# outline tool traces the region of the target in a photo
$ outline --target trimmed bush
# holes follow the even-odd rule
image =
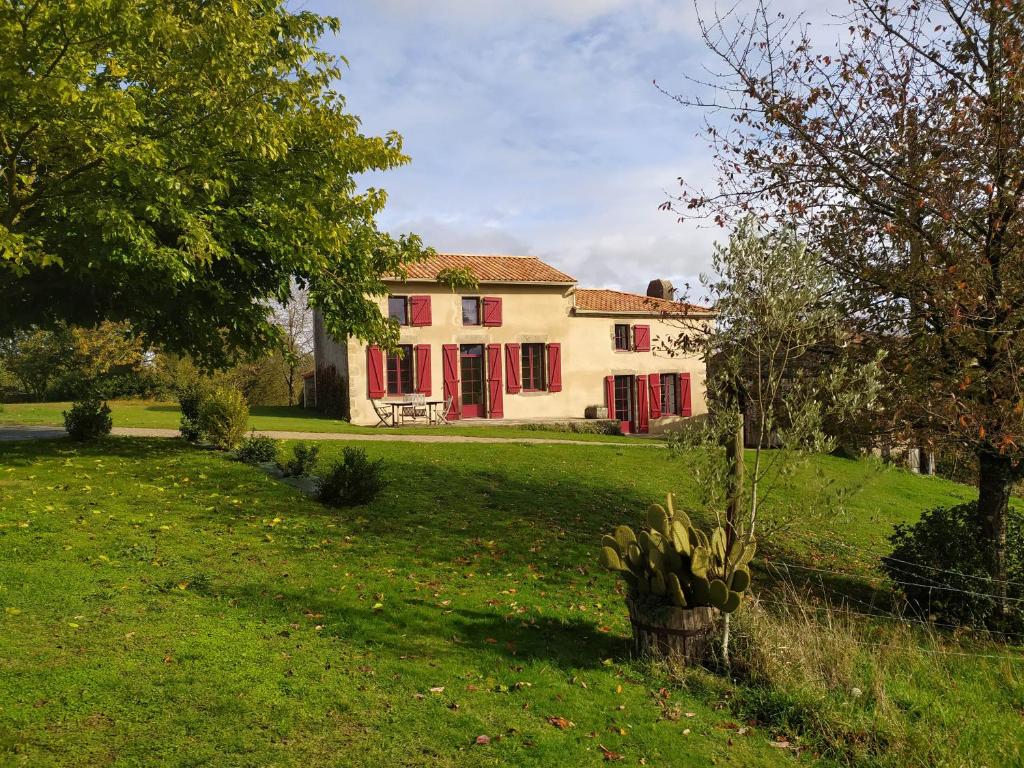
[[[293,447],[293,457],[287,461],[282,468],[287,476],[296,477],[307,477],[313,472],[317,464],[319,451],[319,447],[315,445],[310,445],[299,443]]]
[[[978,534],[977,502],[927,510],[916,524],[898,524],[890,538],[894,548],[891,555],[882,558],[882,567],[902,591],[911,607],[921,616],[939,623],[1002,629],[1021,626],[1024,621],[1020,600],[1024,595],[1021,585],[1024,581],[1024,514],[1011,507],[1008,520],[1008,592],[1011,602],[1010,627],[999,614],[995,583],[987,572],[985,543]]]
[[[191,442],[198,442],[202,436],[199,420],[202,403],[208,392],[206,384],[198,379],[193,379],[176,387],[175,394],[178,401],[181,414],[179,429],[182,438]]]
[[[340,507],[360,506],[370,503],[388,485],[383,475],[385,462],[381,459],[371,461],[363,448],[345,447],[342,459],[334,462],[330,468],[318,481],[316,491],[317,499],[326,505]]]
[[[267,436],[253,434],[243,439],[236,453],[236,457],[239,461],[249,464],[256,464],[267,463],[276,461],[279,449],[279,441]]]
[[[232,450],[240,444],[248,427],[249,410],[241,391],[222,387],[210,391],[201,401],[198,425],[203,436],[221,450]]]
[[[77,441],[91,441],[107,435],[111,432],[112,426],[111,411],[107,403],[93,398],[73,403],[72,409],[63,412],[65,428],[71,438]]]
[[[183,415],[180,420],[179,425],[179,431],[182,438],[190,442],[198,442],[202,436],[198,421],[194,421],[189,419]]]
[[[546,431],[582,434],[622,435],[620,423],[614,420],[590,420],[588,421],[556,422],[536,422],[519,425],[522,429],[530,431]]]

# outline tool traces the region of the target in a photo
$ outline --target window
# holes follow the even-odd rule
[[[462,317],[463,325],[480,325],[480,303],[478,297],[464,297],[462,300]]]
[[[615,324],[614,329],[615,344],[614,349],[620,351],[630,351],[630,326],[627,324]]]
[[[678,388],[678,374],[661,374],[660,380],[661,392],[661,407],[662,415],[679,415],[680,412],[677,398]]]
[[[403,296],[391,296],[388,300],[388,308],[389,318],[396,320],[399,324],[404,326],[409,324],[408,305],[407,297]]]
[[[400,345],[396,352],[389,353],[387,357],[387,395],[400,395],[413,393],[413,349],[411,345]]]
[[[522,389],[526,391],[545,391],[545,367],[544,363],[545,345],[538,343],[522,344],[522,360],[521,373]]]

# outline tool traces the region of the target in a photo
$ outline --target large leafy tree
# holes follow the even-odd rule
[[[388,343],[396,333],[366,296],[384,291],[379,275],[398,271],[421,251],[417,237],[394,239],[376,229],[374,219],[386,200],[382,191],[357,187],[356,175],[406,163],[399,135],[365,136],[332,84],[340,75],[339,60],[318,48],[321,35],[338,30],[338,20],[288,8],[276,0],[70,0],[4,0],[0,6],[0,304],[0,335],[60,321],[88,327],[102,320],[127,320],[152,343],[219,365],[237,349],[252,351],[269,347],[280,336],[266,309],[269,302],[287,300],[292,279],[308,289],[310,303],[322,310],[328,329],[338,336],[353,334]]]
[[[853,0],[837,46],[817,50],[808,29],[769,12],[764,4],[748,19],[717,19],[703,25],[705,37],[722,68],[711,99],[688,99],[732,119],[711,121],[710,135],[720,165],[719,188],[708,191],[688,187],[673,205],[684,215],[712,215],[723,221],[747,211],[794,225],[845,284],[849,322],[858,325],[862,343],[884,347],[896,386],[888,391],[891,423],[908,438],[974,451],[979,461],[978,535],[987,543],[993,587],[1005,595],[1007,506],[1012,483],[1021,475],[1024,456],[1024,188],[1024,4],[1007,0]]]

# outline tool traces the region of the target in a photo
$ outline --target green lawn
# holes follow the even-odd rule
[[[114,438],[84,449],[65,441],[8,443],[0,453],[0,765],[363,766],[603,765],[605,749],[623,756],[623,765],[702,766],[770,766],[817,763],[812,750],[799,757],[770,743],[790,734],[773,722],[739,729],[727,693],[679,682],[628,657],[628,618],[612,577],[593,566],[600,535],[671,490],[686,504],[696,504],[698,490],[686,463],[669,459],[666,452],[599,446],[362,443],[371,456],[386,458],[391,485],[380,499],[360,510],[330,511],[255,469],[176,441]],[[939,660],[939,676],[897,669],[890,694],[934,750],[925,764],[1018,765],[1024,696],[1019,664],[954,655]],[[844,483],[862,486],[842,519],[815,522],[816,547],[797,537],[765,552],[772,557],[851,570],[868,566],[828,542],[855,546],[865,559],[879,552],[892,522],[913,518],[924,507],[965,497],[970,489],[865,463],[821,457],[813,468]],[[822,480],[814,471],[795,477],[790,493],[808,493]],[[324,461],[339,453],[344,443],[321,443]],[[877,754],[872,765],[905,765]],[[559,729],[547,718],[566,718],[573,726]],[[851,651],[867,661],[873,648]]]
[[[296,407],[278,406],[256,406],[251,408],[250,427],[257,430],[301,431],[310,432],[376,434],[383,432],[398,434],[460,435],[505,438],[548,438],[590,442],[645,442],[651,438],[570,433],[552,430],[535,430],[514,426],[468,425],[458,424],[443,427],[407,426],[387,430],[353,425],[345,421],[322,416],[312,411]],[[114,426],[121,427],[159,428],[178,429],[181,412],[176,403],[133,400],[110,401]],[[0,405],[0,424],[63,425],[63,412],[72,406],[67,402],[48,403],[14,403]]]

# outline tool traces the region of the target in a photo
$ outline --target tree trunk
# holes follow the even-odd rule
[[[1012,485],[1017,473],[1009,457],[983,447],[979,452],[979,480],[978,519],[980,531],[986,544],[988,571],[994,581],[994,592],[1000,600],[1000,611],[1004,616],[1008,613],[1007,596],[1007,526],[1008,506]]]
[[[727,546],[731,546],[736,537],[741,520],[742,504],[744,489],[744,414],[741,409],[736,416],[736,421],[726,438],[725,448],[728,467],[727,504],[726,516],[727,526]]]

